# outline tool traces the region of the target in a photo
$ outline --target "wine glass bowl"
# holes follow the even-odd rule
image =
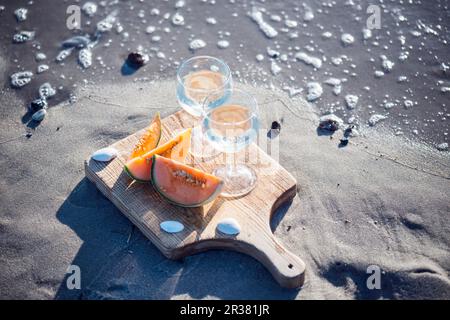
[[[221,60],[210,56],[195,56],[182,63],[177,73],[177,98],[179,103],[183,109],[195,117],[199,117],[202,115],[204,99],[214,93],[214,101],[209,101],[213,104],[220,105],[225,98],[224,92],[231,87],[232,81],[231,71],[227,64]]]

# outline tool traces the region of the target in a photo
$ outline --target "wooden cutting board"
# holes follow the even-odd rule
[[[100,191],[118,207],[165,256],[171,259],[178,259],[196,253],[213,249],[229,249],[247,254],[259,261],[266,267],[281,286],[291,288],[301,287],[304,280],[305,264],[301,259],[287,250],[275,239],[270,227],[271,216],[284,202],[292,200],[296,194],[296,179],[254,143],[238,154],[238,161],[247,163],[256,170],[258,177],[256,188],[246,196],[236,199],[227,199],[219,198],[211,204],[198,208],[181,208],[168,203],[148,184],[143,184],[132,181],[123,170],[127,158],[143,131],[141,131],[111,145],[119,151],[119,156],[107,163],[99,162],[89,159],[85,161],[85,174],[97,186]],[[163,133],[162,142],[166,141],[184,128],[194,127],[196,120],[182,110],[162,120]],[[235,218],[241,226],[241,233],[236,236],[227,236],[216,230],[217,222],[226,217]],[[189,156],[186,162],[209,173],[219,163],[224,163],[224,157],[221,155],[207,161]],[[160,223],[167,220],[176,220],[185,224],[185,230],[176,234],[168,234],[160,229]]]

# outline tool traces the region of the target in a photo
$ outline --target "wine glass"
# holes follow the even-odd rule
[[[255,98],[251,95],[241,90],[233,88],[234,89],[225,89],[224,95],[226,98],[220,106],[215,105],[216,95],[212,94],[205,99],[204,106],[204,117],[202,123],[202,128],[205,136],[210,142],[214,148],[222,152],[226,153],[226,165],[219,167],[214,170],[213,174],[223,179],[224,183],[224,187],[221,196],[226,197],[239,197],[247,194],[255,187],[257,178],[255,170],[247,165],[237,163],[236,153],[240,151],[249,145],[256,139],[259,126],[258,119],[258,106]]]
[[[226,89],[231,88],[232,78],[230,69],[224,61],[210,56],[195,56],[183,62],[177,72],[177,98],[179,103],[183,109],[193,116],[199,118],[203,112],[203,102],[207,96],[211,96],[210,105],[212,107],[222,104],[226,98],[225,93]],[[208,142],[204,137],[200,126],[197,126],[192,129],[190,153],[197,157],[207,158],[219,154]]]

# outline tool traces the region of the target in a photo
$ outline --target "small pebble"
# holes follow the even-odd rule
[[[30,112],[34,113],[38,111],[38,110],[45,109],[48,107],[48,103],[47,103],[46,99],[39,98],[32,101],[29,106]]]
[[[160,223],[160,228],[164,231],[168,233],[176,233],[180,232],[184,230],[184,225],[181,223],[177,221],[164,221]]]
[[[347,146],[349,142],[349,139],[347,138],[344,138],[340,139],[340,146],[343,147]]]
[[[224,234],[229,235],[238,235],[242,229],[236,219],[232,218],[225,218],[220,221],[217,226],[217,230]]]
[[[45,117],[47,113],[46,109],[42,109],[37,111],[32,115],[32,120],[39,122],[41,122]]]
[[[281,130],[281,126],[279,122],[277,121],[273,121],[271,125],[271,129],[273,130],[277,130],[279,131]]]
[[[280,52],[269,47],[267,47],[267,51],[266,49],[268,55],[273,58],[276,58],[280,56]]]
[[[110,161],[115,158],[118,154],[118,151],[115,149],[111,147],[106,147],[108,148],[103,148],[98,150],[91,155],[91,158],[94,160],[102,162],[106,162]]]
[[[319,122],[319,128],[323,130],[327,130],[333,132],[337,130],[343,125],[344,121],[340,118],[333,114],[330,114],[320,117]]]
[[[149,59],[148,55],[138,52],[133,52],[128,55],[127,62],[129,65],[135,68],[139,68],[141,67],[147,63]]]

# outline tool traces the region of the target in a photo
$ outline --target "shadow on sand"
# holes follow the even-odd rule
[[[61,284],[56,295],[55,299],[167,299],[186,294],[195,299],[208,298],[235,299],[294,299],[298,294],[298,290],[281,288],[262,265],[251,257],[235,252],[218,250],[198,254],[176,261],[166,259],[152,243],[120,213],[114,205],[98,191],[94,184],[84,177],[76,186],[57,212],[57,218],[77,234],[82,243],[71,264],[79,266],[81,270],[81,290],[69,290],[66,285],[67,276]],[[271,226],[276,229],[284,214],[288,211],[290,204],[286,204],[280,208],[273,218]]]

